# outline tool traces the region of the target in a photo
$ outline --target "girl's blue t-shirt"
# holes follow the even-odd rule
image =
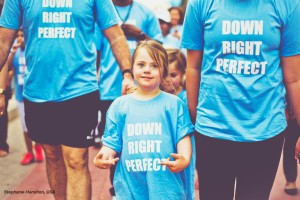
[[[186,198],[188,194],[186,188],[188,183],[185,172],[174,173],[170,172],[167,167],[159,164],[162,160],[168,159],[171,153],[177,153],[176,145],[185,136],[192,133],[194,129],[193,125],[190,120],[187,107],[177,96],[162,92],[157,96],[150,100],[143,101],[135,99],[132,95],[128,95],[117,98],[112,104],[108,111],[105,131],[102,140],[104,145],[118,152],[120,159],[117,164],[114,179],[114,187],[116,191],[116,197],[121,200],[140,199],[164,199],[181,200]]]
[[[61,1],[39,0],[6,0],[0,20],[0,26],[11,29],[17,30],[22,26],[24,33],[26,52],[27,71],[25,75],[24,90],[24,97],[33,102],[62,101],[98,90],[96,71],[96,49],[94,45],[94,27],[95,21],[101,30],[106,29],[118,23],[117,18],[112,2],[107,0],[82,0],[78,1],[70,0]]]
[[[13,60],[12,65],[14,72],[15,93],[15,97],[17,101],[22,102],[23,102],[23,92],[24,78],[25,72],[27,68],[26,64],[25,53],[20,47],[16,52],[14,57]]]
[[[182,40],[182,46],[189,50],[203,50],[203,60],[201,68],[201,79],[197,109],[196,130],[202,134],[216,138],[241,142],[254,141],[261,141],[272,137],[283,131],[287,125],[284,112],[284,105],[286,92],[283,82],[283,76],[280,61],[281,56],[290,56],[300,54],[300,39],[299,35],[300,29],[300,0],[294,0],[205,0],[190,0],[187,7]]]

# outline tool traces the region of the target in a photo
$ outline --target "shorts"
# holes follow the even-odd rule
[[[86,148],[94,144],[95,128],[97,124],[98,113],[99,93],[98,91],[90,93],[61,102],[48,102],[38,103],[29,101],[24,98],[25,110],[25,119],[28,130],[28,135],[33,141],[44,144],[55,145],[63,145],[80,148]]]
[[[102,136],[104,133],[106,121],[106,114],[109,108],[113,101],[114,100],[100,100],[98,110],[99,108],[99,110],[101,114],[100,121],[99,119],[98,126],[98,136]]]

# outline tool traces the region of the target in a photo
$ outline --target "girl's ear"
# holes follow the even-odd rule
[[[160,87],[161,90],[171,94],[175,94],[176,90],[172,83],[171,79],[168,75],[167,77],[163,78],[161,82]]]

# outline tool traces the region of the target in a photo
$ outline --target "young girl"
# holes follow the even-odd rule
[[[132,69],[135,80],[138,86],[136,91],[131,94],[117,98],[112,104],[108,111],[105,131],[102,139],[103,143],[102,148],[94,160],[94,164],[101,169],[105,169],[110,167],[120,160],[117,164],[114,179],[114,185],[117,199],[176,199],[180,200],[184,199],[188,196],[186,188],[186,175],[183,171],[190,163],[192,148],[191,142],[189,134],[193,132],[193,127],[186,106],[177,96],[161,91],[160,85],[168,75],[168,62],[166,50],[159,43],[150,40],[141,42],[136,49],[133,56],[133,65]]]
[[[186,64],[186,60],[185,56],[180,49],[166,49],[168,56],[168,68],[169,76],[173,85],[175,89],[175,91],[173,94],[177,95],[181,100],[187,104],[187,99],[185,87],[185,82]],[[192,196],[187,198],[190,199],[195,199],[195,188],[198,188],[198,181],[197,174],[195,170],[195,163],[196,153],[197,152],[193,151],[192,158],[189,166],[185,171],[190,179],[188,181],[187,189]],[[191,136],[192,146],[193,149],[195,149],[195,141],[194,136]]]
[[[168,64],[169,62],[168,68],[169,76],[175,89],[176,90],[174,94],[176,95],[186,103],[187,103],[185,85],[185,81],[186,63],[186,59],[184,54],[178,49],[167,49],[168,59]]]
[[[44,158],[42,146],[41,144],[37,143],[33,146],[33,142],[28,136],[28,130],[25,121],[24,103],[22,94],[23,92],[24,77],[25,73],[27,67],[25,59],[25,47],[23,29],[21,28],[17,34],[16,42],[13,46],[11,50],[11,54],[12,58],[7,61],[9,65],[13,69],[15,85],[15,96],[17,103],[19,114],[21,120],[24,136],[27,152],[23,156],[20,162],[21,165],[27,165],[33,163],[34,161],[39,162],[43,162]],[[34,147],[34,152],[33,150]]]

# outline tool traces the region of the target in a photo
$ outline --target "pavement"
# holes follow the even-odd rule
[[[18,163],[26,149],[21,126],[21,123],[18,115],[15,101],[12,99],[9,104],[9,115],[8,140],[10,147],[10,152],[8,156],[4,158],[0,158],[0,200],[55,200],[48,184],[46,175],[45,162],[39,163],[34,163],[27,166],[23,166]],[[93,147],[89,149],[90,154],[89,157],[90,166],[89,164],[92,180],[92,200],[110,200],[111,198],[109,193],[109,189],[111,186],[109,179],[109,170],[101,170],[93,166],[92,161],[99,150]],[[278,170],[269,200],[300,200],[300,167],[298,167],[298,172],[299,176],[297,180],[297,184],[299,192],[297,196],[290,196],[285,194],[283,190],[285,183],[282,166],[282,160],[280,163]],[[7,191],[14,192],[14,194],[7,194]],[[198,200],[198,189],[196,195]]]

